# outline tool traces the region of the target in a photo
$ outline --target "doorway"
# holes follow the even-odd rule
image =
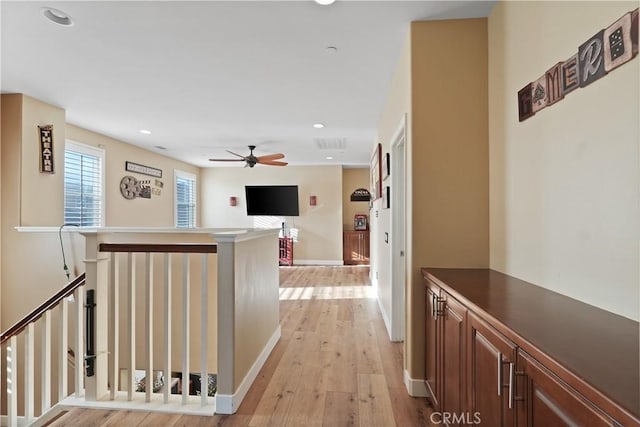
[[[403,341],[405,336],[405,320],[406,250],[406,114],[392,139],[391,148],[391,210],[390,214],[391,226],[391,279],[392,283],[390,333],[392,341]]]

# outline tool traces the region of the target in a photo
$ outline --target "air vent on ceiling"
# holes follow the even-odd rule
[[[319,150],[345,150],[347,145],[346,138],[315,138],[316,145]]]

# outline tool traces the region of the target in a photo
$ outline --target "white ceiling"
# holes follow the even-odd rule
[[[321,6],[310,0],[290,1],[81,1],[63,2],[1,1],[1,88],[3,93],[23,93],[65,109],[68,122],[157,152],[157,146],[167,147],[163,154],[200,166],[212,166],[208,157],[229,157],[225,150],[248,153],[247,145],[257,145],[256,155],[283,151],[291,165],[321,164],[367,165],[383,105],[411,21],[487,16],[495,2],[471,1],[339,1],[329,6]],[[42,6],[56,7],[74,18],[73,27],[57,26],[41,15]],[[345,144],[345,148],[318,149],[318,139],[330,146]],[[312,123],[325,123],[324,129],[313,129]],[[328,45],[338,47],[337,53],[327,53]],[[139,129],[151,129],[152,135],[141,135]]]

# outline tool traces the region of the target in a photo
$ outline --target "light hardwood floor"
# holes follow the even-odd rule
[[[280,270],[280,312],[282,336],[236,414],[228,416],[203,417],[126,411],[75,409],[65,413],[48,425],[55,426],[366,426],[397,427],[414,426],[428,426],[431,409],[424,398],[409,398],[403,383],[402,366],[402,343],[390,343],[376,300],[372,296],[367,267],[285,267]]]

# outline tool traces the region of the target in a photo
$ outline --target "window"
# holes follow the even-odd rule
[[[175,196],[176,218],[176,227],[181,228],[192,228],[196,227],[196,179],[195,175],[185,172],[179,170],[175,170]]]
[[[78,143],[67,141],[65,148],[64,171],[64,222],[81,226],[99,227],[104,225],[104,180],[103,176],[104,150]]]

